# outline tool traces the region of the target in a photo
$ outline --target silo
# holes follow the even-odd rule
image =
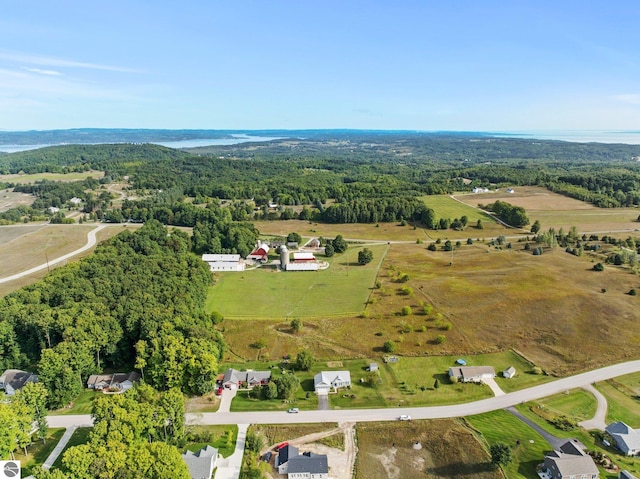
[[[283,244],[280,248],[280,262],[281,268],[282,270],[286,270],[289,263],[289,253],[287,247]]]

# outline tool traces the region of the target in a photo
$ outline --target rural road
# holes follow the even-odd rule
[[[338,422],[365,422],[397,420],[398,416],[402,414],[410,415],[413,419],[431,419],[469,416],[505,408],[529,401],[543,398],[572,389],[586,386],[601,381],[623,375],[640,371],[640,359],[610,366],[560,379],[548,383],[490,398],[468,403],[454,405],[402,408],[336,410],[324,411],[319,410],[309,411],[301,411],[297,414],[289,414],[283,411],[273,412],[258,411],[254,412],[227,412],[187,414],[186,421],[190,424],[280,424]],[[47,416],[49,427],[92,426],[91,415],[68,415],[66,416]]]
[[[48,262],[19,273],[9,276],[0,279],[0,284],[13,281],[32,274],[39,271],[66,260],[76,255],[86,251],[96,245],[96,233],[110,225],[102,224],[88,233],[87,238],[87,242],[83,247],[64,255],[49,261]]]

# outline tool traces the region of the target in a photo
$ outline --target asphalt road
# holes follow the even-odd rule
[[[546,397],[576,388],[619,376],[640,371],[640,359],[610,366],[560,379],[544,384],[502,395],[473,402],[455,405],[403,408],[328,410],[301,411],[295,415],[284,411],[272,412],[226,412],[186,414],[186,421],[191,424],[283,424],[333,422],[365,422],[397,420],[398,416],[402,414],[410,415],[413,419],[431,419],[469,416],[506,408],[521,403]],[[68,415],[66,416],[48,416],[49,427],[92,426],[90,415]]]

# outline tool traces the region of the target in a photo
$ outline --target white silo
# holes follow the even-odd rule
[[[282,270],[286,270],[289,263],[289,253],[287,247],[283,244],[280,248],[280,265]]]

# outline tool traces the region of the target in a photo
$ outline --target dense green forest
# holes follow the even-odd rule
[[[583,143],[490,137],[470,134],[431,134],[400,132],[319,131],[302,134],[298,137],[260,143],[209,147],[183,151],[150,144],[66,145],[0,156],[0,172],[61,172],[93,169],[106,171],[102,184],[127,176],[133,189],[145,197],[153,197],[156,204],[127,202],[122,212],[109,212],[108,198],[100,198],[94,180],[82,186],[64,186],[57,182],[45,182],[16,188],[37,194],[36,210],[62,204],[72,195],[85,199],[85,212],[98,211],[110,220],[155,218],[166,224],[188,224],[193,222],[165,218],[155,210],[158,204],[170,208],[187,196],[197,204],[214,203],[218,200],[233,203],[233,221],[246,221],[254,218],[254,211],[247,206],[250,201],[260,219],[292,218],[294,206],[307,206],[302,219],[332,222],[372,222],[416,218],[422,214],[414,208],[412,197],[469,190],[475,186],[536,185],[604,207],[640,205],[640,147],[634,145]],[[277,214],[267,208],[268,203],[276,203],[282,207]],[[4,218],[16,218],[16,212],[9,212]]]
[[[15,368],[37,369],[42,384],[48,389],[47,405],[54,408],[64,406],[79,393],[89,375],[100,372],[106,367],[121,369],[139,368],[148,383],[161,390],[177,388],[187,393],[203,393],[214,389],[218,362],[224,351],[224,341],[214,327],[221,319],[220,315],[204,313],[204,303],[211,278],[207,265],[191,253],[191,240],[185,233],[176,230],[169,232],[157,221],[149,221],[137,232],[126,231],[99,245],[91,257],[55,270],[41,281],[10,294],[0,301],[0,369]]]

